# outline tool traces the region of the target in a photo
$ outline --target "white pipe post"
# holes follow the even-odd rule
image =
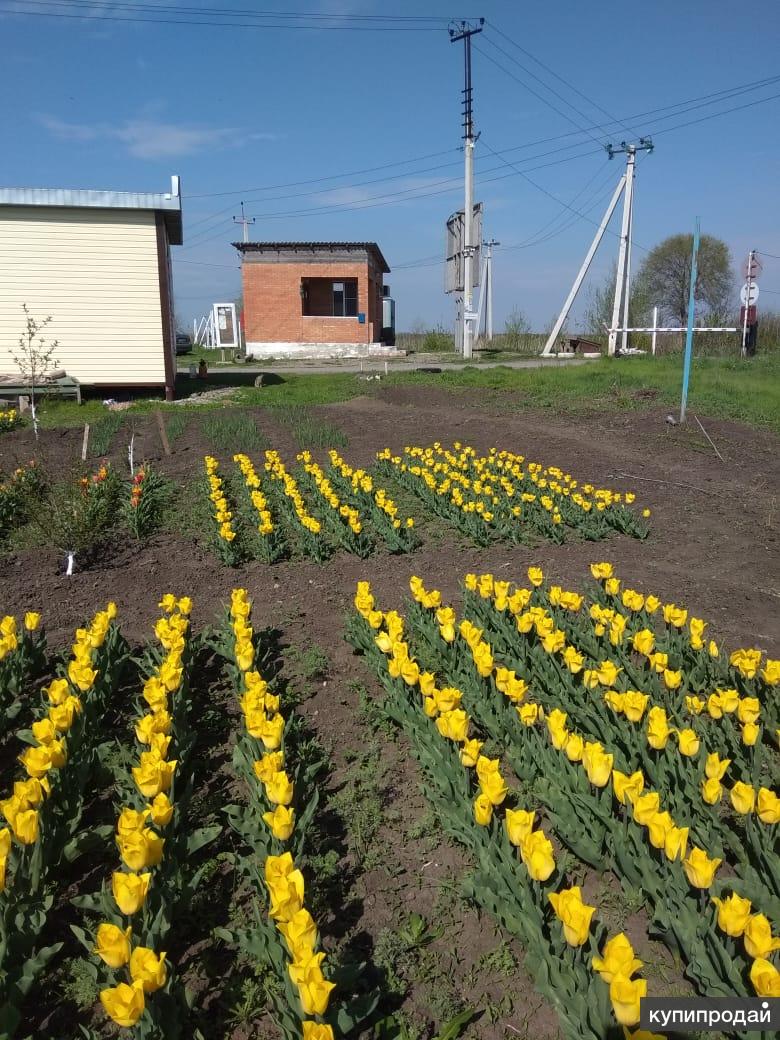
[[[618,261],[617,269],[613,310],[608,343],[608,356],[614,356],[616,349],[618,326],[620,315],[622,296],[625,286],[626,257],[629,234],[630,210],[633,185],[633,177],[635,157],[635,148],[631,145],[626,148],[627,159],[626,166],[626,184]]]
[[[620,179],[591,245],[553,328],[543,349],[542,356],[550,356],[555,345],[560,331],[563,326],[588,270],[594,256],[616,207],[626,182],[625,173]]]
[[[654,305],[653,312],[652,333],[651,348],[651,352],[654,357],[656,353],[657,335],[658,313],[658,307]]]

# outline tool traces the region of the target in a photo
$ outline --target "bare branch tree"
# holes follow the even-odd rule
[[[19,352],[10,351],[13,359],[29,392],[34,433],[36,440],[38,439],[38,425],[36,401],[36,389],[45,379],[47,373],[56,367],[57,363],[54,353],[58,346],[57,339],[48,344],[46,339],[40,334],[53,320],[51,315],[39,321],[30,312],[25,302],[22,306],[25,317],[26,327],[19,339]]]

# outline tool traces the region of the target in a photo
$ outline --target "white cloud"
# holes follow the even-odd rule
[[[43,115],[38,120],[55,136],[62,140],[77,142],[96,141],[118,141],[130,155],[136,158],[152,160],[182,157],[215,147],[239,147],[246,143],[247,136],[242,129],[234,127],[206,127],[169,123],[148,118],[131,119],[117,124],[102,122],[91,124],[71,123],[55,117]],[[251,140],[273,139],[273,134],[250,134]]]

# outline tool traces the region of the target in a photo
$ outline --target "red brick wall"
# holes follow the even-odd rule
[[[367,262],[312,263],[254,263],[250,261],[242,264],[245,335],[247,342],[287,342],[314,343],[318,342],[361,343],[378,342],[381,334],[381,312],[377,322],[375,288],[372,277],[372,294],[369,298],[369,266]],[[333,279],[358,278],[358,311],[366,313],[366,324],[359,324],[357,317],[347,318],[303,316],[300,292],[301,281],[303,277]]]

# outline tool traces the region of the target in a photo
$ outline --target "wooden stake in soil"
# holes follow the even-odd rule
[[[89,436],[90,431],[90,427],[89,423],[85,423],[84,430],[82,448],[82,456],[81,454],[82,461],[86,461],[88,448]]]
[[[171,454],[170,446],[162,414],[160,410],[156,410],[155,414],[159,430],[164,451],[167,457]]]

